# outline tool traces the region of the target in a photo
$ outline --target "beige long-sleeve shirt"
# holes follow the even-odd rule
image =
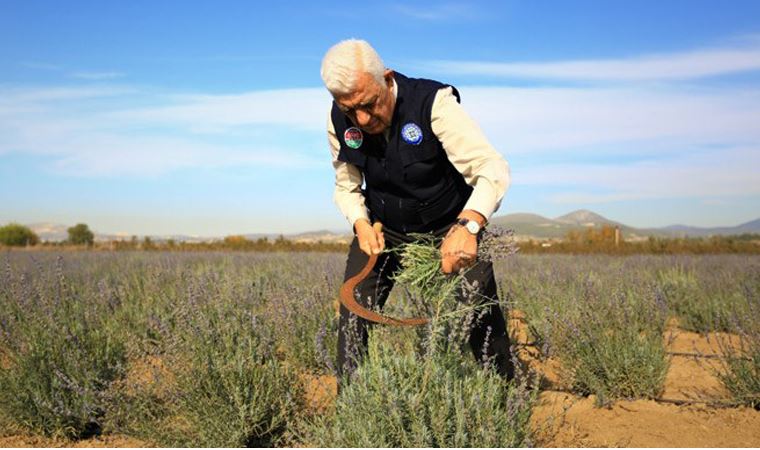
[[[502,199],[510,184],[510,169],[507,161],[494,149],[478,126],[455,99],[451,86],[438,90],[431,111],[431,129],[442,145],[450,161],[463,176],[466,182],[474,188],[472,193],[464,208],[476,211],[488,219],[499,208]],[[340,146],[329,112],[328,113],[328,139],[332,155],[332,162],[335,172],[334,201],[351,226],[360,218],[369,219],[364,197],[361,192],[363,176],[359,168],[351,164],[337,160]],[[397,86],[394,82],[393,93],[397,96]]]

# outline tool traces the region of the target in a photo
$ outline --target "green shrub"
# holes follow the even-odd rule
[[[194,437],[190,442],[195,446],[233,447],[271,445],[284,430],[288,420],[294,412],[300,397],[295,374],[285,369],[274,356],[275,343],[253,316],[217,314],[208,311],[203,318],[195,317],[202,322],[196,329],[197,334],[188,341],[188,368],[178,373],[177,383],[180,391],[178,405],[192,425]]]
[[[262,295],[265,306],[262,312],[262,318],[274,328],[278,350],[290,366],[312,373],[328,374],[332,372],[336,354],[338,321],[334,307],[337,300],[339,284],[337,280],[327,280],[321,279],[296,284],[284,279],[280,280],[280,285],[271,287]]]
[[[20,246],[35,245],[39,243],[39,238],[32,230],[25,226],[15,223],[11,223],[0,228],[0,244],[8,246]]]
[[[530,444],[529,420],[536,393],[513,381],[507,381],[488,365],[484,368],[473,360],[470,352],[465,351],[470,322],[479,309],[473,304],[458,304],[455,292],[464,286],[462,275],[444,277],[440,270],[440,255],[432,240],[423,239],[418,243],[405,245],[400,250],[403,268],[395,279],[415,298],[420,310],[431,318],[418,343],[408,340],[395,346],[389,329],[376,330],[370,338],[369,353],[355,373],[347,379],[331,413],[306,419],[297,431],[298,441],[312,446],[351,447],[505,447],[526,446]]]
[[[756,277],[754,285],[745,285],[746,309],[741,309],[738,314],[734,316],[735,327],[740,339],[740,348],[735,348],[722,341],[718,341],[726,358],[723,365],[723,370],[718,373],[718,377],[732,394],[737,403],[760,409],[760,325],[757,320],[760,315],[760,284],[756,284],[760,279]]]
[[[402,351],[387,344],[376,335],[371,338],[369,354],[364,364],[359,367],[352,380],[338,398],[332,413],[315,417],[301,430],[299,438],[305,445],[321,447],[514,447],[530,445],[529,419],[536,394],[523,386],[507,382],[493,371],[483,369],[470,358],[456,352],[442,353],[421,358],[408,351]]]
[[[760,409],[760,348],[756,340],[752,348],[746,348],[740,353],[729,356],[726,360],[725,365],[728,370],[720,374],[719,377],[738,403]]]
[[[620,398],[657,398],[662,390],[669,363],[662,338],[667,312],[665,305],[656,303],[656,294],[630,290],[601,294],[590,284],[585,294],[577,300],[577,310],[553,317],[553,345],[566,372],[566,381],[574,391],[584,395],[596,394],[598,406],[606,404]]]
[[[713,331],[730,331],[732,326],[730,316],[742,302],[741,293],[736,290],[735,274],[728,272],[724,269],[712,268],[711,276],[705,276],[681,265],[676,265],[657,272],[659,287],[674,315],[678,317],[680,327],[687,330],[702,333]]]
[[[176,331],[178,341],[165,345],[172,353],[163,355],[166,365],[171,368],[172,381],[163,380],[165,393],[156,385],[138,386],[138,390],[130,393],[129,386],[121,390],[122,399],[115,402],[112,423],[113,429],[147,439],[162,446],[220,447],[269,446],[275,444],[298,408],[301,397],[301,389],[294,371],[286,368],[276,357],[272,330],[258,318],[246,310],[235,310],[232,305],[210,302],[206,304],[191,304],[180,312]]]
[[[126,347],[114,330],[108,306],[95,303],[89,293],[79,292],[66,281],[59,260],[55,273],[37,273],[41,278],[54,280],[36,284],[24,284],[24,277],[8,273],[0,289],[0,313],[2,317],[0,348],[6,359],[0,371],[0,409],[2,414],[19,426],[48,436],[81,437],[99,432],[107,400],[105,394],[111,382],[120,378],[123,374]]]

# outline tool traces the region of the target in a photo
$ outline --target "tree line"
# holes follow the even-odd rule
[[[271,241],[267,237],[252,240],[240,235],[227,236],[222,240],[206,242],[191,242],[177,241],[173,239],[158,241],[146,236],[139,240],[136,235],[127,240],[112,240],[95,242],[93,233],[86,224],[81,223],[67,229],[68,238],[62,241],[53,242],[40,240],[39,236],[28,227],[17,223],[10,223],[0,228],[0,246],[11,247],[68,248],[75,247],[95,250],[132,251],[136,250],[147,251],[217,251],[222,250],[245,251],[288,251],[299,252],[306,251],[329,252],[343,252],[348,250],[348,245],[344,243],[318,242],[296,242],[287,239],[282,235]]]
[[[139,240],[136,235],[127,240],[94,241],[94,235],[86,224],[81,223],[67,229],[68,239],[58,242],[41,242],[38,236],[27,227],[13,222],[0,228],[0,246],[10,247],[79,248],[113,251],[229,251],[288,252],[347,252],[348,243],[324,242],[294,242],[281,235],[272,241],[265,237],[253,240],[241,235],[232,235],[220,240],[205,242],[187,242],[171,239],[158,241],[146,236]],[[531,240],[520,242],[518,246],[521,253],[563,253],[656,254],[760,253],[760,234],[749,234],[726,236],[667,238],[650,237],[643,240],[624,240],[612,226],[606,225],[599,228],[590,228],[580,231],[574,230],[567,233],[564,239],[556,241]]]
[[[28,227],[17,223],[12,222],[0,228],[0,244],[5,246],[14,247],[27,247],[34,246],[40,243],[39,236]],[[86,224],[81,223],[67,229],[68,238],[65,243],[71,245],[92,246],[94,242],[94,235]]]
[[[519,243],[521,253],[572,253],[641,254],[699,254],[722,253],[747,253],[756,254],[760,253],[760,235],[748,233],[740,235],[699,237],[677,237],[671,238],[651,236],[645,239],[633,240],[625,240],[619,233],[617,240],[615,227],[607,225],[597,228],[588,228],[582,231],[576,230],[569,231],[562,240],[552,242],[532,240]]]

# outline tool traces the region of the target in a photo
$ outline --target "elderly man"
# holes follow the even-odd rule
[[[381,253],[386,245],[390,248],[412,240],[408,233],[431,233],[443,239],[441,245],[442,271],[449,273],[471,266],[466,275],[469,281],[477,281],[480,297],[496,304],[497,291],[491,262],[475,260],[479,236],[489,218],[498,207],[509,183],[509,165],[492,147],[478,127],[459,105],[459,93],[454,87],[430,80],[409,78],[386,68],[376,52],[367,42],[353,39],[339,42],[327,52],[322,62],[321,77],[334,99],[328,121],[328,137],[336,177],[334,201],[353,227],[356,236],[351,244],[344,279],[357,275],[368,261],[369,254],[380,254],[377,263],[367,278],[358,286],[360,303],[365,306],[383,306],[393,286],[392,274],[399,268],[398,258],[392,253]],[[493,360],[499,372],[508,379],[514,376],[504,315],[498,305],[493,303],[470,332],[470,344],[476,360]],[[341,305],[338,350],[338,378],[352,372],[366,351],[368,322],[352,314]],[[378,221],[384,225],[383,231],[377,231],[371,224]]]

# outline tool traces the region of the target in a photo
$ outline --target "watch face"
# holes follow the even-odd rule
[[[480,231],[480,227],[478,223],[472,220],[467,223],[466,227],[470,233],[475,234],[476,234]]]

